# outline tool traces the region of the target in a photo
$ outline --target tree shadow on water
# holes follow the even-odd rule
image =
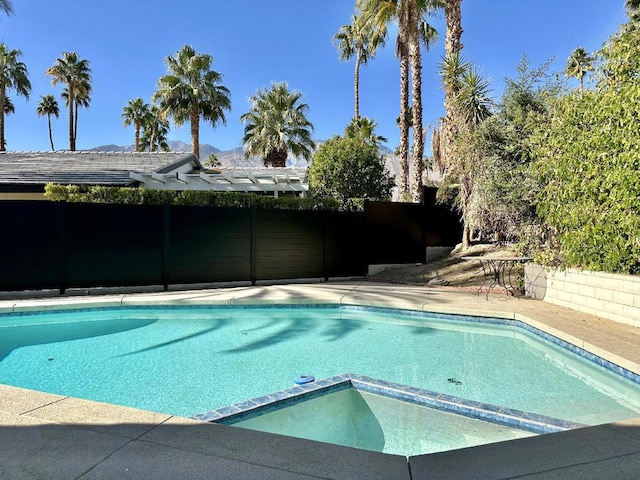
[[[294,338],[308,333],[317,327],[317,322],[310,318],[298,318],[288,319],[284,318],[280,319],[272,318],[269,325],[274,326],[281,324],[284,326],[281,329],[267,336],[238,347],[223,351],[226,353],[241,353],[268,347],[278,344],[286,342]]]
[[[0,361],[7,357],[13,350],[24,347],[64,342],[114,334],[148,326],[156,322],[156,319],[140,318],[120,319],[41,324],[37,325],[25,325],[0,328]]]

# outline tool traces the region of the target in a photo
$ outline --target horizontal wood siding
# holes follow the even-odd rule
[[[71,203],[67,205],[66,262],[66,281],[68,287],[156,285],[162,283],[163,237],[163,211],[161,207],[154,206]]]
[[[367,272],[367,260],[366,249],[362,246],[366,239],[366,226],[364,214],[357,212],[332,212],[327,218],[326,255],[327,277],[364,276]]]
[[[300,278],[324,278],[324,240],[324,212],[308,211],[264,210],[256,210],[254,227],[256,239],[256,280]]]
[[[169,207],[169,237],[166,262],[167,279],[170,284],[199,283],[234,281],[249,281],[251,268],[250,260],[251,242],[251,209],[203,207]]]
[[[63,252],[61,247],[60,226],[62,210],[59,204],[49,202],[15,201],[0,201],[0,220],[3,226],[0,235],[0,290],[20,290],[58,288],[61,281],[61,270],[63,259]]]
[[[385,264],[424,263],[426,258],[426,251],[424,237],[424,206],[417,204],[382,202],[367,202],[365,209],[367,229],[366,236],[363,247],[368,249],[368,264]]]

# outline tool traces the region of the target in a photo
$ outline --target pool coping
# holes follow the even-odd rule
[[[228,425],[328,394],[350,388],[413,404],[496,424],[540,434],[559,432],[577,428],[583,428],[587,425],[538,414],[471,400],[455,396],[352,373],[345,373],[258,397],[210,411],[194,415],[190,417],[198,420]]]

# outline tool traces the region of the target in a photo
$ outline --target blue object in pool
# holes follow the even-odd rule
[[[294,379],[294,384],[298,385],[302,385],[316,381],[314,377],[310,375],[300,375]]]

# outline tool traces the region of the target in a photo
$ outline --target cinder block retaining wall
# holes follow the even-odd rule
[[[551,303],[634,326],[640,328],[640,276],[621,275],[572,269],[562,270],[550,270],[534,264],[528,264],[525,268],[525,290],[527,295]]]

